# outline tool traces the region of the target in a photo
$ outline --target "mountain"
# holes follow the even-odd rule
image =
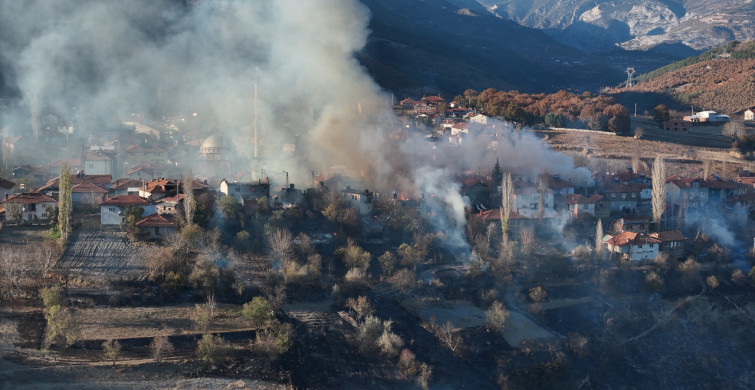
[[[424,93],[458,94],[468,88],[478,89],[493,88],[504,90],[516,89],[525,92],[554,92],[561,89],[580,90],[596,90],[607,85],[615,85],[624,79],[626,66],[636,66],[638,71],[646,72],[681,58],[677,53],[625,51],[612,46],[612,52],[591,55],[562,43],[540,30],[522,26],[512,21],[500,18],[469,0],[361,0],[371,11],[370,35],[366,47],[356,56],[381,86],[402,96],[418,96]]]
[[[633,87],[614,90],[617,95],[634,95],[636,99],[644,94],[648,96],[667,95],[674,98],[678,104],[683,104],[687,111],[691,104],[697,110],[714,110],[732,115],[738,115],[748,108],[755,106],[755,41],[741,43],[733,42],[708,51],[698,56],[679,61],[637,77],[638,83]]]
[[[611,45],[617,45],[625,49],[644,50],[662,43],[681,43],[697,50],[710,48],[735,39],[741,41],[755,39],[755,0],[476,0],[491,13],[499,17],[515,21],[525,26],[546,30],[550,35],[562,42],[585,50],[600,51]]]

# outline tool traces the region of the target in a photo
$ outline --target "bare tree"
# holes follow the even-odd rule
[[[71,232],[72,195],[72,180],[68,164],[64,164],[60,167],[59,176],[59,182],[58,221],[61,238],[64,242],[68,240]]]
[[[501,225],[502,231],[502,242],[506,244],[507,240],[508,226],[511,209],[511,205],[513,198],[513,185],[510,173],[505,173],[502,183],[502,204],[500,212]]]
[[[705,159],[702,161],[703,171],[703,179],[707,179],[710,175],[711,165],[712,167],[712,161],[709,159]]]
[[[538,199],[538,204],[537,215],[538,219],[542,219],[544,215],[545,209],[545,201],[546,193],[548,190],[548,174],[544,172],[539,175],[539,178],[537,188],[539,196]]]
[[[522,254],[530,254],[535,246],[535,241],[536,237],[533,228],[527,228],[522,230],[521,230],[519,235],[520,241],[520,250]]]
[[[268,240],[274,261],[278,262],[282,262],[290,257],[293,253],[293,238],[289,230],[285,229],[277,229],[268,235]]]
[[[635,140],[633,144],[631,159],[631,165],[632,169],[635,173],[639,172],[640,167],[641,153],[640,142],[639,140]]]
[[[150,349],[152,353],[153,358],[157,361],[158,365],[162,365],[165,356],[173,353],[174,349],[173,345],[169,342],[168,336],[161,335],[155,337],[152,341],[150,345]]]
[[[498,333],[502,332],[504,325],[510,314],[508,310],[504,307],[502,303],[498,301],[494,301],[491,305],[488,311],[486,311],[486,325],[489,331]]]
[[[185,196],[184,201],[184,211],[186,222],[190,226],[193,222],[194,212],[196,205],[196,200],[194,194],[192,185],[193,181],[193,175],[191,170],[188,170],[184,175],[181,185]]]
[[[602,253],[603,249],[603,244],[602,239],[604,234],[603,229],[602,222],[600,218],[599,217],[597,223],[596,227],[595,244],[595,252],[598,256]]]
[[[660,155],[657,156],[653,165],[652,184],[652,203],[653,219],[657,226],[657,229],[660,230],[661,219],[666,209],[666,190],[665,179],[666,181],[665,164],[663,159]]]
[[[450,351],[455,353],[461,345],[462,341],[461,337],[458,333],[458,329],[448,320],[446,323],[440,326],[436,326],[436,335],[439,339]]]
[[[746,127],[742,121],[731,121],[726,123],[723,127],[722,134],[726,136],[730,137],[734,139],[739,139],[743,138],[746,134]]]

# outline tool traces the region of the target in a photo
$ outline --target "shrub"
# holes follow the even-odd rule
[[[197,350],[196,348],[197,357],[208,366],[214,367],[227,358],[231,350],[229,346],[222,337],[210,334],[204,334],[197,344]]]
[[[502,332],[504,325],[506,321],[510,315],[509,311],[505,308],[501,302],[495,301],[486,312],[486,325],[489,330],[498,333]]]
[[[267,299],[258,296],[253,298],[251,301],[243,305],[242,310],[242,316],[248,320],[249,320],[253,327],[260,328],[268,326],[273,317],[273,311],[271,306]]]

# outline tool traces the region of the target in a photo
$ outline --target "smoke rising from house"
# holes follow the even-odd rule
[[[357,0],[283,0],[251,1],[229,0],[182,2],[172,0],[94,1],[0,1],[0,51],[12,64],[4,74],[12,75],[26,105],[39,105],[65,116],[78,118],[82,132],[96,133],[100,124],[138,112],[157,120],[166,115],[197,113],[206,125],[206,135],[220,130],[239,152],[231,170],[291,171],[293,182],[309,183],[311,171],[323,172],[333,165],[342,165],[371,189],[387,193],[397,190],[416,197],[425,194],[438,204],[437,211],[446,213],[444,226],[463,232],[465,204],[453,175],[466,170],[488,171],[498,157],[504,170],[535,177],[544,171],[581,181],[589,181],[589,171],[575,170],[570,157],[554,152],[531,134],[515,132],[510,124],[495,123],[497,137],[485,134],[467,137],[461,146],[428,143],[419,135],[396,136],[399,125],[389,106],[390,98],[378,87],[354,57],[368,39],[369,10]],[[257,116],[262,160],[252,160],[255,83],[258,88]],[[281,152],[281,145],[298,141],[296,157]]]

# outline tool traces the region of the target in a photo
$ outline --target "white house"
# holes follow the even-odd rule
[[[101,225],[120,225],[125,212],[128,207],[134,206],[142,208],[144,210],[142,215],[148,215],[156,213],[156,206],[148,200],[135,195],[121,195],[106,200],[100,203],[101,211]]]
[[[115,159],[114,154],[106,150],[99,150],[97,151],[90,151],[84,154],[84,158],[83,171],[90,175],[113,175],[115,171]]]
[[[536,215],[539,207],[540,197],[543,196],[544,198],[543,204],[544,208],[544,215],[554,214],[554,194],[550,189],[546,189],[542,195],[536,187],[528,187],[518,187],[514,188],[514,194],[512,202],[513,209],[519,213],[528,217],[532,217]]]
[[[654,259],[659,255],[661,241],[658,239],[646,234],[625,231],[615,236],[611,237],[605,242],[610,252],[616,253],[625,258],[633,261],[648,260]]]
[[[472,123],[476,123],[484,125],[488,124],[489,117],[483,114],[478,114],[469,118],[469,122]]]
[[[52,218],[57,208],[57,201],[53,198],[47,196],[43,194],[35,192],[14,195],[3,200],[0,209],[0,213],[5,213],[5,219],[12,219],[21,218],[21,220],[31,222],[41,220],[48,220]],[[14,214],[18,214],[17,218]]]
[[[755,108],[751,108],[744,111],[743,118],[746,121],[751,121],[755,120]]]
[[[342,190],[344,197],[351,207],[357,209],[361,215],[366,215],[372,213],[374,202],[379,196],[379,194],[368,190],[367,189],[363,191],[353,189],[348,186],[345,190]]]
[[[718,114],[717,112],[708,110],[709,111],[704,111],[698,112],[693,115],[683,117],[684,121],[695,122],[700,122],[719,123],[728,122],[732,119],[726,115]]]
[[[268,180],[255,182],[229,182],[224,179],[220,181],[219,192],[227,196],[232,196],[243,206],[245,201],[254,200],[258,200],[263,197],[267,197],[269,201],[270,193],[270,185]]]

